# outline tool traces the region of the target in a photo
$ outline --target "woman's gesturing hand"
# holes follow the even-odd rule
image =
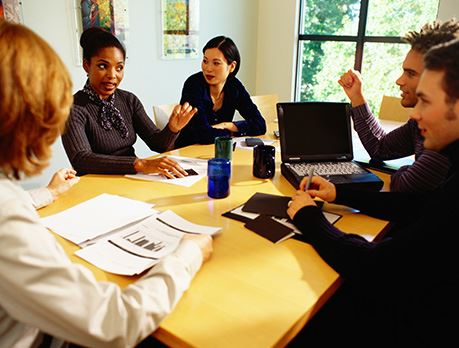
[[[187,101],[182,105],[177,105],[175,106],[169,119],[168,127],[173,133],[177,133],[184,127],[185,127],[198,110],[197,108],[193,108]]]

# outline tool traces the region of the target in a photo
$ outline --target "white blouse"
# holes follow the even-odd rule
[[[95,279],[91,271],[81,265],[71,262],[55,238],[40,222],[29,195],[19,186],[0,174],[0,238],[1,242],[0,263],[0,347],[30,347],[36,344],[41,332],[45,332],[55,337],[81,345],[93,347],[132,347],[156,329],[163,318],[170,313],[184,292],[189,286],[192,279],[202,264],[202,254],[198,245],[190,240],[185,240],[173,254],[166,257],[139,280],[123,289],[111,282],[100,282]]]

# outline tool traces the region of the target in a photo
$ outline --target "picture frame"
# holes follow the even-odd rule
[[[8,21],[23,24],[22,2],[18,0],[0,0],[0,18],[2,18]]]
[[[196,58],[199,53],[199,0],[161,0],[161,24],[162,40],[161,57],[164,59],[177,59]]]
[[[82,55],[81,48],[79,45],[79,39],[83,31],[91,27],[100,27],[105,29],[115,35],[126,49],[128,45],[129,29],[128,0],[74,0],[75,25],[76,47],[76,65],[82,65]]]

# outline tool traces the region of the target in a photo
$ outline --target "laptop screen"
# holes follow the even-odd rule
[[[277,104],[278,117],[281,146],[281,156],[283,162],[300,161],[334,161],[351,160],[353,156],[350,119],[348,112],[348,103],[326,102],[286,102]]]

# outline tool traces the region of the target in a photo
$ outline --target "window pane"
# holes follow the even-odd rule
[[[377,115],[381,104],[382,96],[385,95],[400,97],[400,91],[395,82],[402,74],[402,64],[409,49],[409,44],[369,43],[364,44],[364,54],[362,67],[363,87],[365,96],[373,112]]]
[[[337,82],[341,74],[354,66],[355,43],[349,42],[339,42],[327,41],[323,42],[317,41],[304,41],[302,45],[300,61],[301,74],[299,84],[299,99],[303,101],[346,101],[346,96]]]
[[[303,21],[301,31],[302,34],[313,35],[313,34],[322,35],[357,35],[360,7],[360,0],[342,0],[338,1],[322,0],[304,0],[303,13]]]
[[[384,0],[371,0],[369,3],[367,25],[366,35],[371,36],[396,36],[403,37],[409,30],[419,30],[421,26],[436,19],[438,10],[438,0]]]

